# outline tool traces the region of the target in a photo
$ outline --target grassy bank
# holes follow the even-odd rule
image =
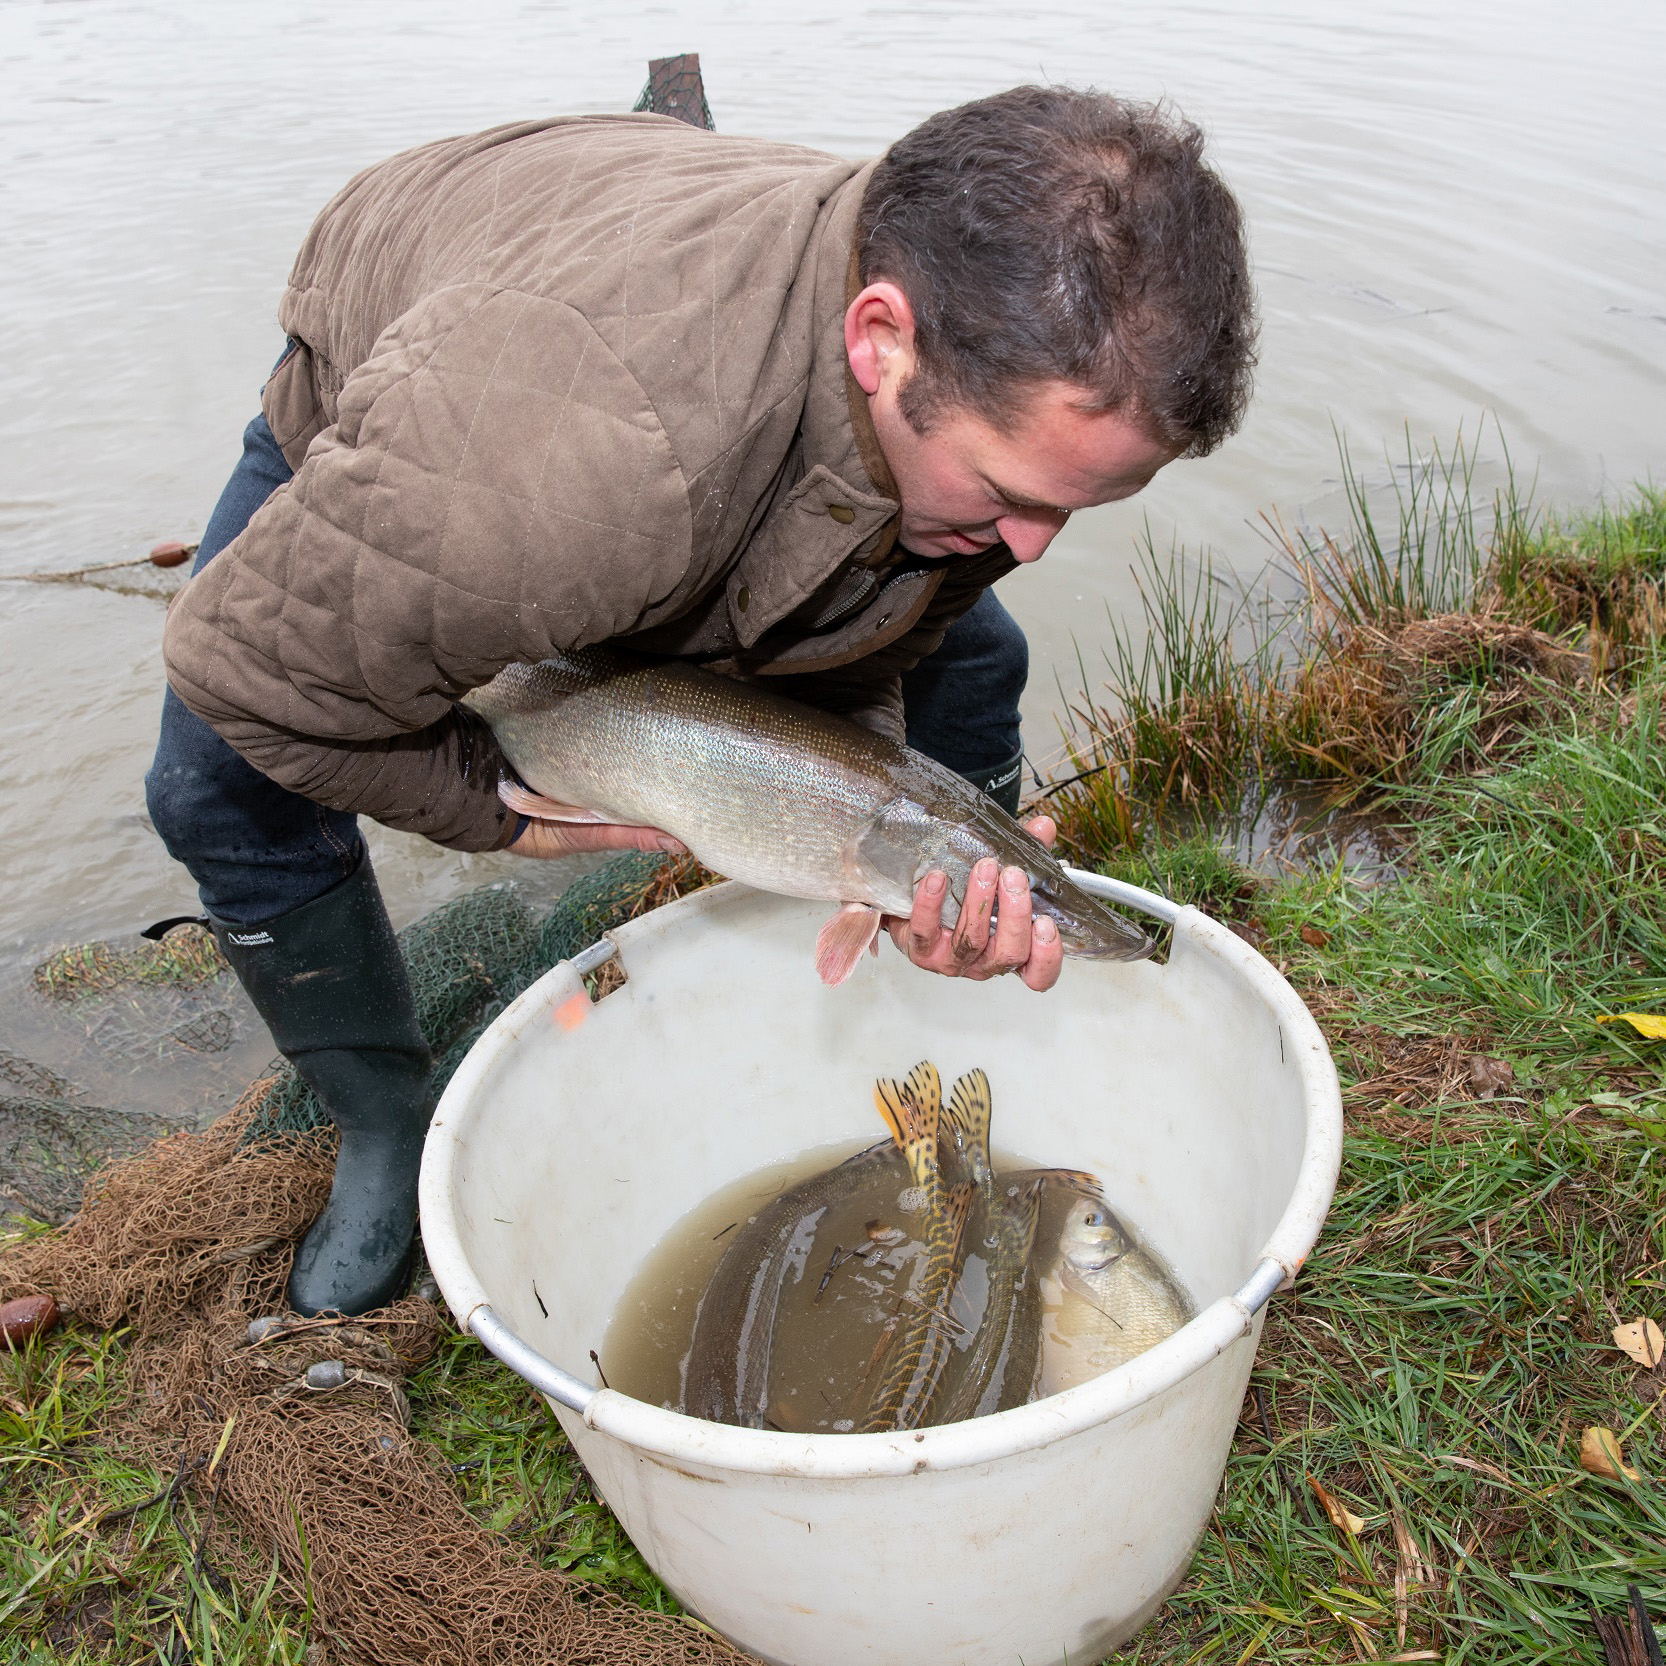
[[[1450,1662],[1603,1661],[1591,1613],[1619,1614],[1634,1583],[1656,1616],[1666,1609],[1666,1512],[1661,1499],[1666,1373],[1642,1369],[1612,1344],[1616,1324],[1661,1313],[1666,1244],[1666,1056],[1609,1014],[1666,1007],[1666,674],[1658,617],[1666,567],[1666,496],[1651,492],[1593,518],[1536,521],[1508,494],[1483,534],[1450,472],[1423,480],[1440,513],[1402,519],[1403,543],[1378,541],[1358,499],[1350,539],[1290,546],[1301,591],[1272,631],[1234,633],[1176,581],[1152,592],[1161,639],[1145,667],[1123,655],[1115,701],[1092,713],[1078,767],[1109,766],[1055,797],[1077,857],[1227,917],[1285,971],[1321,1019],[1343,1076],[1348,1127],[1341,1182],[1325,1234],[1293,1295],[1275,1300],[1220,1503],[1185,1587],[1125,1662],[1438,1659]],[[1383,819],[1395,868],[1247,872],[1198,823],[1231,823],[1244,791],[1270,779],[1320,781]],[[1586,1426],[1621,1430],[1637,1482],[1588,1474],[1577,1456]],[[1214,668],[1197,685],[1153,675],[1169,654]],[[1346,1512],[1335,1526],[1312,1481]]]
[[[1285,538],[1283,596],[1232,599],[1198,568],[1148,569],[1153,643],[1113,652],[1108,691],[1080,702],[1071,785],[1050,796],[1075,857],[1219,913],[1284,969],[1321,1019],[1344,1079],[1349,1134],[1329,1225],[1294,1294],[1275,1299],[1218,1507],[1184,1587],[1121,1662],[1604,1661],[1589,1615],[1619,1613],[1629,1583],[1666,1610],[1666,1519],[1657,1482],[1666,1464],[1666,1371],[1641,1369],[1611,1344],[1615,1324],[1660,1311],[1666,1248],[1666,1060],[1627,1026],[1597,1021],[1622,1010],[1666,1010],[1666,495],[1650,492],[1595,518],[1540,518],[1514,493],[1477,510],[1464,451],[1409,473],[1397,512],[1379,527],[1361,489],[1343,535]],[[123,1339],[71,1330],[0,1363],[0,1657],[310,1663],[329,1659],[306,1609],[204,1557],[203,1495],[113,1449],[100,1431],[123,1361]],[[674,1606],[595,1498],[542,1405],[469,1340],[455,1335],[408,1382],[413,1430],[450,1469],[471,1513],[526,1554],[652,1607]],[[1332,863],[1243,867],[1233,857],[1243,810],[1296,782],[1378,817],[1392,869]],[[1638,1481],[1605,1479],[1579,1466],[1582,1430],[1595,1424],[1620,1432]]]

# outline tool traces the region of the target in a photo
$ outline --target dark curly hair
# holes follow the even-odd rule
[[[861,281],[889,278],[904,290],[915,312],[917,369],[900,396],[903,415],[922,433],[946,407],[965,406],[1000,427],[1010,427],[1035,384],[1057,378],[1082,388],[1086,409],[1129,409],[1157,437],[1186,457],[1207,455],[1240,425],[1249,399],[1258,330],[1241,212],[1229,188],[1204,160],[1202,132],[1169,108],[1063,87],[1022,86],[933,116],[891,147],[878,164],[867,189],[855,235]]]

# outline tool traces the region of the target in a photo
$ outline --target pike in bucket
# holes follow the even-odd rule
[[[908,915],[917,882],[934,867],[947,875],[944,921],[954,923],[974,864],[988,856],[1029,874],[1034,911],[1055,921],[1066,953],[1093,959],[1134,960],[1152,952],[1146,933],[1079,888],[1042,844],[975,787],[924,755],[850,722],[685,662],[658,663],[614,650],[588,649],[506,670],[464,700],[489,723],[521,782],[504,781],[499,793],[519,813],[552,820],[607,822],[657,827],[677,837],[705,866],[764,891],[842,904],[818,935],[816,965],[825,983],[844,982],[878,934],[882,915]]]

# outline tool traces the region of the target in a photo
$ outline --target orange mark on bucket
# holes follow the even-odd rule
[[[552,1020],[560,1029],[570,1032],[577,1029],[588,1017],[592,1004],[587,994],[580,991],[552,1010]]]

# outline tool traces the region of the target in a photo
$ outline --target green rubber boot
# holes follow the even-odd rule
[[[330,1200],[297,1249],[287,1297],[296,1311],[308,1317],[327,1310],[357,1315],[401,1295],[408,1278],[416,1216],[418,1170],[430,1104],[431,1055],[419,1029],[408,976],[367,856],[354,874],[311,902],[260,925],[243,926],[211,918],[211,926],[234,971],[283,1053],[314,1092],[341,1135]]]
[[[1021,751],[1004,763],[990,768],[960,772],[966,780],[992,798],[1010,816],[1017,817],[1021,796],[1023,755]]]

